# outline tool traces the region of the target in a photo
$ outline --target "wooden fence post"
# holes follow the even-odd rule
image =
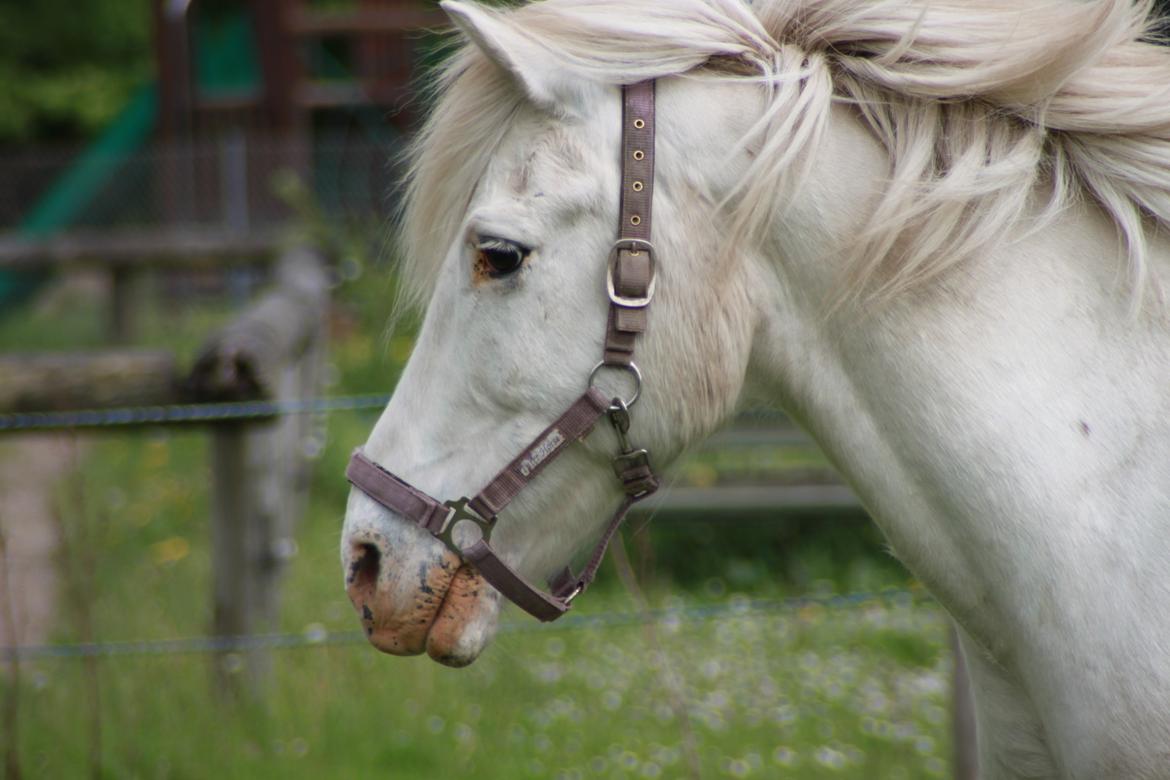
[[[110,276],[111,292],[110,296],[109,337],[114,344],[129,344],[134,338],[136,327],[135,306],[138,302],[135,292],[136,276],[131,268],[125,265],[116,265],[111,269]]]
[[[271,423],[231,423],[215,426],[212,431],[213,510],[212,531],[214,619],[213,631],[216,636],[227,637],[268,633],[278,630],[280,578],[294,548],[293,535],[302,506],[297,482],[301,468],[300,450],[295,439],[299,426],[296,417],[288,417]],[[255,694],[263,689],[271,676],[271,656],[267,650],[256,649],[219,656],[216,672],[219,687],[233,693],[242,687],[237,682],[242,674],[245,688]]]
[[[952,683],[952,711],[954,780],[978,780],[976,725],[973,700],[969,677],[957,629],[952,623],[950,631],[950,641],[954,665]]]
[[[213,631],[218,636],[238,636],[269,628],[259,618],[268,616],[265,609],[266,593],[272,586],[273,568],[267,548],[267,527],[273,520],[272,507],[264,506],[258,482],[267,479],[263,435],[258,435],[255,425],[232,423],[214,427],[212,433],[212,523]],[[234,654],[218,657],[216,670],[217,686],[230,692],[236,689],[235,672],[246,671],[250,685],[261,687],[268,675],[268,659],[264,653],[248,652],[242,658]]]
[[[293,533],[304,504],[306,481],[304,436],[309,428],[301,413],[267,420],[221,424],[213,429],[213,556],[214,634],[227,637],[274,631],[279,609],[279,581],[285,563],[295,548]],[[278,285],[208,343],[191,376],[190,391],[200,399],[221,400],[256,397],[292,402],[316,396],[328,298],[327,277],[320,257],[306,249],[289,252],[277,266]],[[216,668],[217,682],[227,691],[261,691],[270,675],[271,655],[260,648],[220,655]]]

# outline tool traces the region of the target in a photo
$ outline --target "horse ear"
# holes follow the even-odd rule
[[[443,0],[440,5],[454,23],[488,58],[513,76],[534,103],[555,113],[572,116],[583,116],[588,112],[591,101],[602,90],[599,84],[571,71],[549,48],[527,34],[498,11],[486,9],[476,4],[457,0]]]

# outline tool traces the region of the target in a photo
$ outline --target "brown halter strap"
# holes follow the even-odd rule
[[[636,336],[646,330],[648,306],[654,294],[656,262],[651,237],[651,212],[654,178],[655,81],[649,81],[623,87],[622,193],[618,237],[608,260],[606,279],[610,303],[603,359],[591,371],[588,390],[472,498],[442,502],[418,490],[366,457],[360,450],[354,452],[346,472],[347,479],[379,504],[430,532],[473,567],[504,596],[543,622],[557,619],[569,609],[572,601],[592,583],[610,542],[632,505],[656,491],[659,484],[646,450],[633,448],[628,441],[631,408],[641,394],[641,375],[633,359]],[[501,559],[488,542],[499,515],[522,490],[575,441],[586,438],[600,418],[608,416],[622,448],[612,465],[626,495],[608,524],[582,572],[574,576],[568,567],[548,584],[548,592],[534,586]],[[627,370],[637,383],[630,399],[608,399],[592,384],[599,372],[607,368]],[[482,537],[465,551],[454,542],[454,528],[463,521],[479,527]]]

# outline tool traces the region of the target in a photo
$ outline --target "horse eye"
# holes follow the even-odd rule
[[[476,247],[477,253],[477,261],[491,278],[500,278],[518,271],[530,252],[528,248],[507,240],[495,238],[482,238]]]

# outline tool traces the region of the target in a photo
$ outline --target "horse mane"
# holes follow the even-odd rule
[[[1153,42],[1152,0],[757,0],[753,6],[737,0],[546,0],[494,14],[560,57],[565,67],[599,83],[618,84],[697,71],[711,77],[752,80],[770,92],[763,117],[742,141],[756,152],[751,173],[726,202],[738,238],[752,241],[765,233],[809,171],[802,165],[823,133],[832,102],[849,103],[888,152],[891,166],[884,194],[854,246],[844,298],[888,299],[922,284],[995,242],[1014,226],[1040,185],[1048,192],[1042,222],[1088,194],[1115,223],[1124,242],[1135,299],[1140,301],[1148,277],[1147,229],[1170,229],[1170,50]],[[514,82],[466,43],[444,65],[436,85],[436,106],[412,147],[401,233],[405,292],[416,305],[429,297],[446,247],[460,226],[472,192],[524,98]]]

